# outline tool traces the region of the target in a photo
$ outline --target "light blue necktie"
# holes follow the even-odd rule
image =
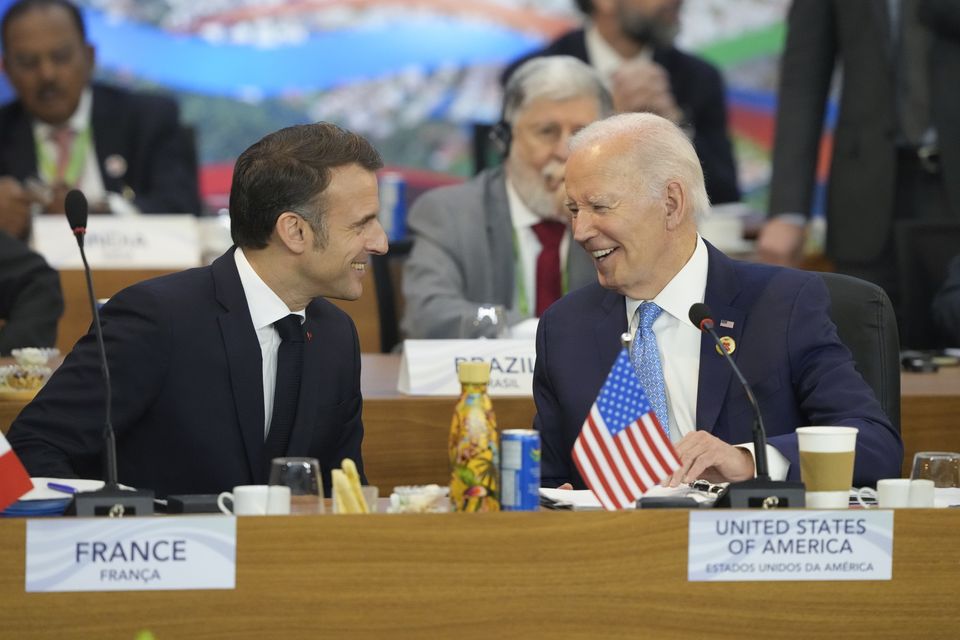
[[[644,302],[638,308],[639,320],[638,327],[631,346],[631,361],[652,408],[668,438],[670,434],[668,409],[664,377],[656,339],[652,326],[663,310],[653,302]]]

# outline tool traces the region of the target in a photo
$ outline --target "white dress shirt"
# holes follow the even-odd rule
[[[653,324],[665,382],[668,408],[671,440],[675,442],[696,430],[700,351],[702,332],[689,321],[689,308],[695,303],[704,301],[709,263],[707,249],[703,240],[698,236],[694,253],[684,266],[653,300],[663,311]],[[790,462],[775,448],[767,445],[768,468],[773,480],[785,480]],[[644,301],[626,297],[627,321],[631,334],[635,334],[639,320],[637,310]],[[747,449],[753,454],[752,442],[735,445]]]
[[[281,339],[273,323],[293,313],[300,316],[305,320],[305,310],[291,312],[285,303],[260,277],[254,270],[244,255],[242,249],[238,248],[234,254],[235,262],[247,302],[251,318],[259,341],[262,358],[262,373],[264,408],[264,440],[269,431],[272,416],[277,370],[277,357]]]
[[[71,117],[65,123],[79,136],[81,132],[90,129],[90,143],[87,147],[81,172],[75,187],[81,190],[90,202],[106,202],[112,213],[119,215],[134,215],[139,213],[138,208],[120,194],[106,191],[100,170],[91,121],[93,93],[88,86],[82,93],[77,108]],[[58,150],[52,134],[56,127],[34,119],[33,124],[34,140],[42,147],[44,156],[57,160]],[[54,180],[54,176],[40,175],[42,179],[49,184]]]
[[[525,295],[527,313],[524,317],[534,317],[536,312],[536,263],[541,250],[541,244],[532,227],[543,220],[527,207],[507,178],[506,185],[508,204],[516,243],[515,264],[515,284],[522,283],[522,287],[514,286],[513,309],[519,312],[523,307],[520,296]],[[566,232],[561,241],[560,250],[561,274],[565,273],[570,242],[570,235]]]

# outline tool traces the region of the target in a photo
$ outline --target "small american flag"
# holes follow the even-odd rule
[[[722,328],[732,328],[735,326],[735,322],[730,320],[725,320],[721,319],[719,325]]]
[[[612,510],[630,507],[645,492],[659,483],[680,467],[680,461],[671,443],[663,431],[635,374],[626,351],[622,349],[588,416],[574,445],[572,456],[581,476],[594,492],[605,509]]]

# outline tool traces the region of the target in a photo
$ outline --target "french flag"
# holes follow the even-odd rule
[[[4,510],[33,488],[32,482],[28,473],[2,433],[0,433],[0,511]]]

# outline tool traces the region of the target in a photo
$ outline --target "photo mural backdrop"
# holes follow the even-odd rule
[[[387,164],[442,181],[448,176],[465,177],[472,173],[471,141],[474,123],[493,123],[499,118],[501,95],[499,75],[503,65],[582,23],[582,16],[571,0],[116,0],[80,0],[90,39],[97,47],[97,78],[139,89],[171,92],[181,105],[183,119],[196,128],[202,169],[201,188],[209,211],[224,207],[234,158],[263,134],[287,125],[322,120],[334,122],[368,136],[381,151]],[[787,0],[686,0],[678,45],[705,57],[721,68],[728,84],[730,119],[744,196],[756,209],[764,209],[772,137],[778,55],[783,45]],[[0,79],[0,102],[13,97],[5,79]],[[11,0],[0,0],[0,11],[5,11]]]

